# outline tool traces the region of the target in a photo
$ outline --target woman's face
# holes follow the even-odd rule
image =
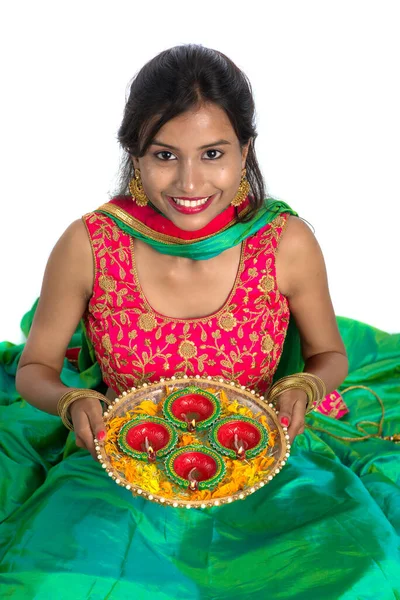
[[[169,219],[182,230],[193,231],[203,228],[229,205],[236,194],[240,183],[242,170],[245,166],[248,149],[248,144],[241,150],[238,139],[226,114],[219,106],[209,103],[171,119],[159,130],[144,156],[140,158],[133,158],[134,168],[139,168],[144,191],[151,202]]]

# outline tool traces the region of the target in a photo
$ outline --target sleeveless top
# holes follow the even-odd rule
[[[135,264],[135,239],[119,228],[108,216],[95,211],[83,216],[92,247],[95,271],[93,293],[84,316],[84,324],[102,372],[104,382],[118,394],[144,382],[150,383],[164,377],[188,375],[221,376],[229,381],[233,380],[265,394],[270,385],[281,355],[290,316],[287,298],[277,288],[275,259],[277,247],[289,215],[284,212],[242,243],[240,262],[233,288],[223,306],[216,312],[207,316],[189,319],[170,318],[153,310],[142,291]]]

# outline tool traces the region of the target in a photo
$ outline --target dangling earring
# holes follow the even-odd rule
[[[239,206],[245,200],[248,195],[250,191],[250,185],[246,177],[246,169],[243,168],[241,181],[237,192],[234,198],[231,202],[231,205],[235,207]]]
[[[143,207],[147,205],[148,199],[145,193],[143,188],[139,169],[134,169],[134,176],[131,180],[129,184],[129,190],[132,196],[132,199],[135,200],[138,206]]]

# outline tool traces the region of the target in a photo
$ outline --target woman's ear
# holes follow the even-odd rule
[[[251,142],[252,144],[252,139],[250,139],[247,144],[245,144],[242,148],[242,169],[245,168],[246,164],[247,156],[249,149]]]

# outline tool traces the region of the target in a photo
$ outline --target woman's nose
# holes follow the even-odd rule
[[[195,165],[191,162],[184,162],[182,161],[179,166],[178,174],[177,187],[181,191],[186,194],[195,196],[202,192],[202,186],[203,178],[200,165]]]

